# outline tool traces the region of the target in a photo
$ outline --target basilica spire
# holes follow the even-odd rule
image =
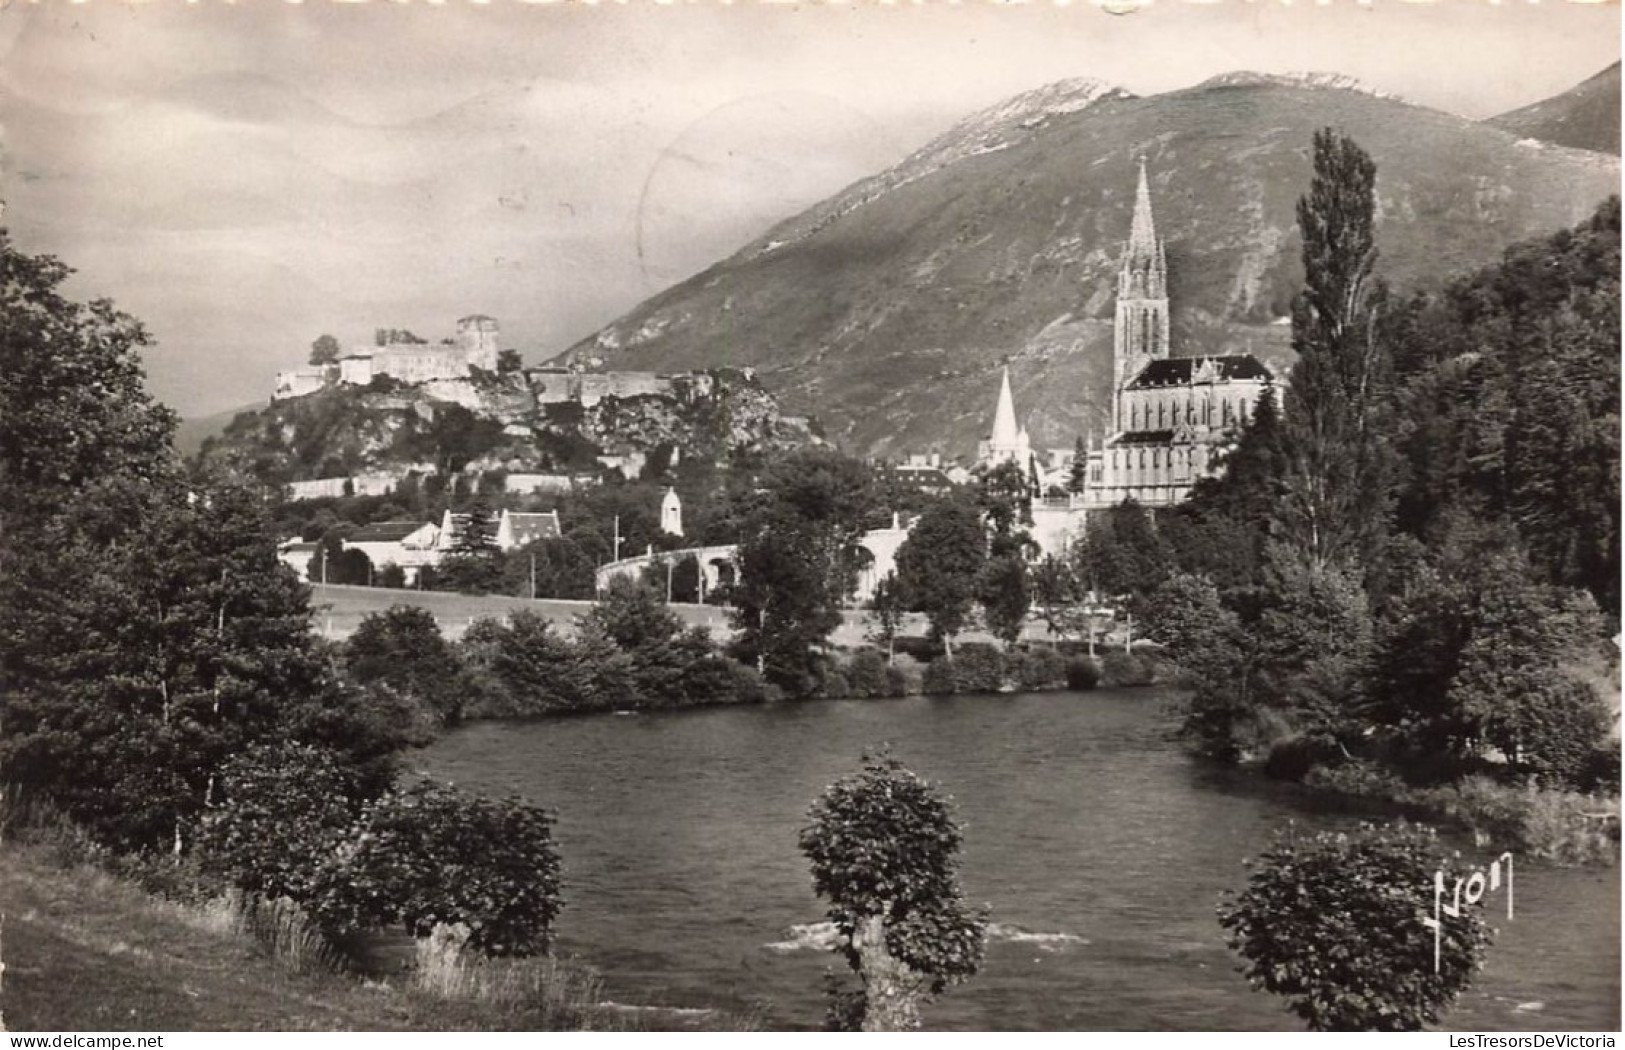
[[[1124,248],[1118,280],[1113,359],[1113,432],[1125,430],[1121,393],[1151,361],[1169,358],[1169,305],[1167,295],[1165,254],[1162,242],[1156,237],[1145,157],[1138,157],[1138,180],[1128,241]]]
[[[1154,263],[1160,253],[1153,220],[1145,157],[1142,153],[1139,159],[1138,183],[1128,249],[1125,258],[1125,267],[1131,263]]]

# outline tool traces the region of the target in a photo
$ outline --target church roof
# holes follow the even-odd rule
[[[346,541],[351,543],[362,542],[400,542],[425,527],[428,523],[413,521],[389,521],[366,525],[345,537]]]
[[[1212,381],[1269,380],[1274,377],[1266,366],[1251,355],[1229,355],[1203,358],[1171,358],[1152,361],[1129,384],[1129,389],[1141,389],[1188,385],[1207,376],[1198,376],[1198,372],[1204,364],[1212,367]]]
[[[1129,446],[1165,446],[1173,443],[1174,431],[1170,429],[1163,430],[1135,431],[1122,433],[1112,440],[1111,444],[1116,447]]]

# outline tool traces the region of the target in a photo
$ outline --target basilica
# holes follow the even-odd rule
[[[1124,249],[1117,280],[1110,423],[1102,448],[1090,446],[1081,503],[1088,507],[1111,506],[1130,498],[1146,506],[1167,506],[1183,501],[1196,481],[1216,470],[1218,454],[1229,444],[1275,379],[1269,368],[1251,355],[1172,357],[1164,245],[1156,236],[1145,166],[1142,157],[1130,235]],[[1045,465],[1033,451],[1025,428],[1017,428],[1006,368],[999,395],[992,434],[981,446],[979,460],[986,468],[1014,459],[1049,484],[1064,484],[1072,469],[1055,456]]]

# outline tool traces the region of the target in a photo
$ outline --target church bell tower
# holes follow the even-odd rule
[[[1112,424],[1113,432],[1121,432],[1125,421],[1121,417],[1122,390],[1150,361],[1167,358],[1169,354],[1169,306],[1166,287],[1166,267],[1163,245],[1155,234],[1144,156],[1139,161],[1139,177],[1130,235],[1123,254],[1118,281],[1114,334]]]

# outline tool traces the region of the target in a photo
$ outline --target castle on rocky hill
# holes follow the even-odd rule
[[[304,396],[335,383],[367,386],[377,376],[387,376],[404,384],[417,384],[436,380],[468,378],[475,370],[498,371],[498,321],[479,313],[458,320],[455,337],[436,344],[416,339],[408,333],[392,330],[380,330],[376,345],[355,348],[332,366],[315,366],[278,373],[273,400]]]

